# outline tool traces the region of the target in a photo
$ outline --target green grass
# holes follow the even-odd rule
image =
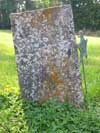
[[[100,101],[99,103],[100,97],[100,38],[94,37],[87,37],[88,39],[88,59],[85,59],[85,68],[87,81],[88,89],[88,109],[81,110],[67,103],[60,103],[56,101],[49,101],[41,105],[41,104],[23,100],[20,95],[19,91],[18,82],[18,78],[17,76],[15,60],[12,36],[11,32],[6,30],[6,31],[2,30],[4,31],[0,31],[0,133],[100,133]]]
[[[99,99],[100,97],[100,38],[98,37],[84,37],[88,39],[88,48],[87,46],[88,54],[88,58],[86,59],[84,59],[85,69],[87,84],[88,89],[88,93],[90,97],[97,97],[97,95]],[[82,71],[82,67],[81,69],[81,70],[82,80],[83,78]],[[77,39],[79,43],[79,39],[77,37]]]
[[[0,89],[2,89],[6,87],[4,86],[10,85],[12,87],[18,87],[18,83],[16,69],[15,61],[14,50],[13,46],[12,35],[10,31],[0,31]]]

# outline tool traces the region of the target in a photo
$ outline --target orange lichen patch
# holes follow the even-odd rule
[[[53,10],[52,8],[47,8],[49,9],[44,10],[42,14],[42,15],[44,18],[45,20],[45,17],[48,21],[49,22],[51,23],[52,22],[52,18]]]
[[[44,21],[47,20],[45,21],[49,21],[47,22],[51,24],[52,22],[52,18],[53,10],[54,9],[50,8],[43,11],[44,12],[39,13],[35,16],[34,17],[31,21],[31,23],[32,27],[36,27],[40,25],[38,24],[40,24]]]
[[[52,81],[55,85],[55,87],[61,84],[64,84],[64,81],[61,79],[60,74],[58,68],[55,63],[51,63],[50,58],[49,61],[48,66],[47,66],[49,70],[51,73],[49,73],[49,76],[48,74],[50,81],[51,79],[51,83]]]
[[[53,72],[51,75],[51,80],[55,82],[54,83],[57,85],[65,83],[62,81],[64,80],[59,79],[59,76],[57,72]]]
[[[62,100],[64,96],[62,95],[62,91],[66,92],[65,91],[64,86],[65,85],[64,81],[60,76],[59,70],[55,63],[51,63],[50,60],[52,58],[49,58],[48,65],[47,64],[48,70],[50,73],[49,72],[46,79],[43,83],[43,90],[44,94],[42,96],[40,93],[40,98],[41,100],[39,101],[45,101],[54,97],[62,97]]]
[[[54,96],[58,96],[56,97],[60,96],[61,93],[58,91],[56,91],[53,95]]]

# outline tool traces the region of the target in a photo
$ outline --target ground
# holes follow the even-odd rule
[[[11,31],[7,31],[1,30],[0,33],[0,133],[100,133],[100,115],[99,117],[100,109],[100,101],[99,103],[100,97],[100,38],[98,37],[86,37],[88,40],[88,57],[85,61],[85,67],[86,75],[88,90],[88,94],[87,98],[85,95],[87,101],[85,101],[86,108],[84,109],[78,109],[72,105],[71,105],[67,103],[60,103],[56,101],[48,101],[48,102],[41,105],[41,104],[37,103],[33,103],[30,101],[26,101],[22,99],[20,93],[18,85],[18,80],[15,61],[14,50]],[[85,94],[84,84],[83,82],[83,91]],[[81,75],[82,73],[82,68],[80,67]],[[78,39],[77,37],[77,41],[79,41]]]

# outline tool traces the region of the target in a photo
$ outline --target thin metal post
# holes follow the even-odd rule
[[[81,59],[82,63],[83,75],[85,88],[86,94],[87,96],[87,86],[86,77],[84,64],[84,59],[83,58]]]

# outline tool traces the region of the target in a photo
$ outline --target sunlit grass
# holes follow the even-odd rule
[[[88,39],[87,48],[88,54],[88,58],[86,59],[84,59],[85,69],[87,84],[87,85],[89,96],[94,97],[98,96],[100,99],[100,38],[98,37],[93,37],[85,36],[86,39]],[[79,39],[80,38],[76,37],[77,41],[77,43],[79,43]],[[81,76],[82,74],[82,67],[81,69]],[[82,78],[83,80],[83,75]],[[84,85],[84,82],[83,83]]]
[[[5,88],[6,85],[9,85],[13,87],[17,87],[18,89],[18,81],[16,69],[15,59],[14,50],[13,44],[11,31],[0,31],[0,89],[1,89]]]

